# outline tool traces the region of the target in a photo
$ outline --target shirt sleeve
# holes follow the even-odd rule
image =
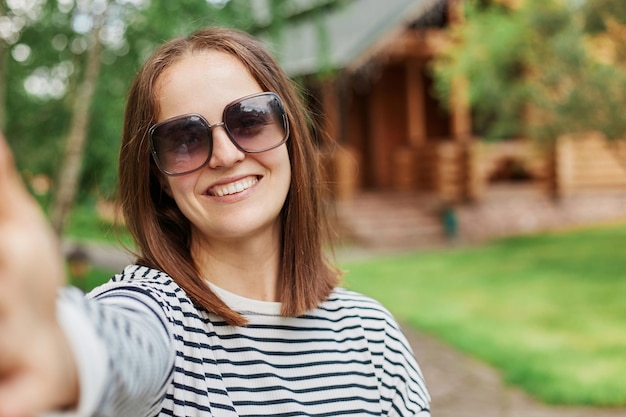
[[[409,416],[430,417],[430,396],[426,387],[426,382],[409,343],[397,324],[393,321],[387,329],[387,342],[385,360],[393,382],[393,393],[391,397],[390,406],[387,415],[397,417]]]
[[[75,358],[79,375],[80,397],[77,409],[60,414],[48,414],[44,417],[62,416],[67,417],[151,415],[156,413],[163,398],[172,375],[174,356],[171,339],[170,325],[159,302],[148,291],[135,289],[123,289],[112,287],[98,299],[85,299],[82,292],[74,288],[63,289],[57,301],[57,317],[65,333]]]
[[[383,366],[384,377],[383,390],[388,394],[387,408],[384,412],[386,416],[395,417],[415,416],[424,417],[430,417],[430,396],[427,390],[424,378],[410,345],[396,322],[390,318],[387,319],[385,333],[385,343],[383,357]]]

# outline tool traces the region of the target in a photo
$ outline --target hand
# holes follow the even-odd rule
[[[15,168],[8,146],[0,132],[0,417],[24,417],[73,405],[77,402],[78,392],[77,373],[67,341],[56,319],[55,308],[57,290],[64,280],[64,266],[57,238],[36,204],[23,185]]]

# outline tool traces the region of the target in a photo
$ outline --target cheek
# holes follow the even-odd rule
[[[282,159],[280,164],[284,173],[288,180],[289,182],[291,178],[291,164],[287,151],[284,152],[284,156]]]
[[[179,206],[181,201],[188,195],[193,192],[195,181],[192,181],[188,176],[181,177],[169,177],[164,184],[164,189],[167,194],[176,201]]]
[[[285,194],[285,198],[289,190],[291,185],[291,177],[292,175],[290,161],[285,151],[285,156],[281,160],[276,163],[274,170],[276,174],[276,180],[279,186]]]
[[[274,168],[273,168],[282,181],[290,183],[291,181],[291,164],[287,148],[284,146],[276,150],[279,151],[272,155],[272,159],[271,164]]]

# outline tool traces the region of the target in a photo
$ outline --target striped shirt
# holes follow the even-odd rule
[[[429,416],[429,398],[421,372],[408,344],[391,314],[377,302],[365,296],[338,287],[317,309],[298,317],[280,316],[280,304],[247,299],[213,286],[212,290],[232,308],[245,316],[249,323],[246,327],[232,327],[218,316],[196,307],[177,284],[166,273],[133,264],[108,283],[92,291],[85,300],[72,299],[89,318],[108,358],[108,367],[94,416],[217,416],[221,417],[252,416]]]

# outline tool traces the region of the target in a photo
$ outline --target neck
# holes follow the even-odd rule
[[[219,241],[197,238],[192,239],[191,253],[202,277],[221,288],[238,295],[248,298],[264,301],[279,301],[278,284],[281,253],[279,233],[272,233],[271,236],[258,236],[250,238]]]

